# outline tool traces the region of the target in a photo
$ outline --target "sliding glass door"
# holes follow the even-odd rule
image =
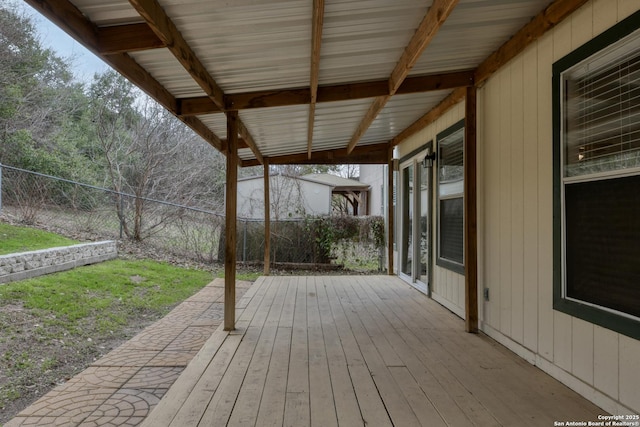
[[[414,176],[414,172],[415,168],[412,162],[402,170],[402,223],[401,246],[402,250],[401,263],[401,271],[405,276],[413,277],[413,265],[414,253],[413,249],[414,235],[413,218],[414,194],[413,190]]]
[[[431,251],[431,224],[432,170],[431,165],[423,160],[431,153],[431,142],[412,155],[403,159],[400,166],[401,170],[400,239],[400,277],[412,284],[425,293],[429,293],[429,286]]]

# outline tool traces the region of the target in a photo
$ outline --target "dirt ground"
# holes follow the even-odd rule
[[[128,328],[109,335],[100,335],[92,326],[96,319],[88,319],[86,332],[79,336],[72,336],[64,331],[64,326],[56,326],[42,327],[42,320],[47,314],[25,308],[16,304],[8,304],[0,307],[0,424],[4,423],[57,385],[65,382],[78,373],[82,371],[91,363],[117,347],[157,319],[143,313],[130,319]]]

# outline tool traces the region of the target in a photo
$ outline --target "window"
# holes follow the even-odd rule
[[[437,136],[437,200],[438,217],[437,253],[436,264],[464,275],[464,253],[463,249],[464,223],[463,211],[464,177],[463,158],[464,136],[464,119]]]
[[[640,338],[640,62],[640,12],[632,16],[560,60],[554,64],[554,235],[554,308],[636,338]]]

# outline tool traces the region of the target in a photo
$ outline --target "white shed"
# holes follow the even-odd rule
[[[331,211],[331,202],[333,186],[327,183],[320,182],[302,177],[294,177],[280,174],[270,175],[270,205],[271,219],[301,218],[307,215],[329,215]],[[257,219],[264,219],[264,176],[257,176],[238,180],[237,202],[238,216],[242,218]]]

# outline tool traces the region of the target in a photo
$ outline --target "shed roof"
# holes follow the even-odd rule
[[[327,184],[332,186],[335,191],[358,191],[370,189],[370,184],[363,183],[353,179],[350,179],[331,174],[308,174],[301,177],[316,182]]]
[[[241,146],[238,155],[241,166],[257,165],[267,156],[271,163],[387,163],[393,147],[433,117],[433,113],[463,98],[467,86],[478,84],[537,37],[583,4],[582,0],[498,0],[154,0],[25,0],[172,112],[218,150],[226,151],[226,113],[239,111]]]

